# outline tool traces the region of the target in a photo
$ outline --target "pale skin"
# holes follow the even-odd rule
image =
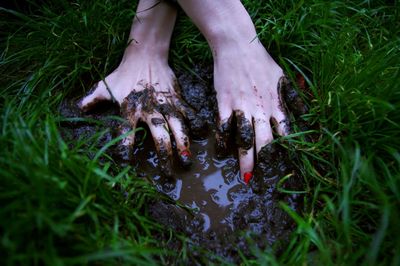
[[[256,37],[256,31],[249,15],[239,0],[178,0],[179,4],[200,30],[207,40],[213,53],[214,65],[214,86],[216,91],[218,107],[217,143],[224,147],[227,136],[230,132],[232,116],[236,115],[238,152],[239,156],[241,177],[247,182],[252,175],[256,157],[261,148],[273,140],[272,128],[274,124],[276,133],[282,136],[289,134],[285,124],[286,116],[281,106],[277,88],[283,72]],[[176,17],[176,9],[165,1],[151,0],[140,0],[136,17],[133,22],[130,35],[132,41],[125,51],[122,61],[116,70],[105,78],[106,82],[116,101],[124,108],[124,100],[132,92],[153,88],[157,99],[168,101],[186,118],[185,110],[173,103],[181,100],[175,83],[176,79],[168,64],[168,54],[169,44]],[[134,129],[139,119],[148,124],[156,144],[161,141],[169,150],[167,155],[172,156],[170,140],[168,130],[172,131],[177,144],[178,155],[189,151],[185,126],[180,119],[157,112],[146,112],[136,107],[132,115],[127,118]],[[82,100],[81,107],[85,110],[99,99],[112,99],[104,83],[100,81],[96,90]],[[150,121],[154,117],[164,119],[165,123],[163,127],[153,125]],[[125,139],[125,145],[133,145],[134,134]],[[155,105],[161,103],[156,100]]]

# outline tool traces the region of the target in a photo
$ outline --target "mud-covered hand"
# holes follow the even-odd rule
[[[254,155],[259,153],[262,147],[273,141],[273,127],[277,134],[283,136],[289,133],[288,121],[286,117],[286,113],[279,92],[281,87],[286,85],[287,81],[283,74],[282,70],[274,61],[258,41],[254,39],[254,43],[239,47],[225,48],[224,52],[218,54],[215,63],[215,72],[214,79],[217,96],[219,115],[216,138],[218,150],[226,150],[229,137],[232,132],[232,122],[236,120],[236,141],[239,156],[241,177],[247,183],[251,178],[256,159]]]
[[[220,150],[226,150],[228,137],[231,133],[231,123],[236,120],[236,141],[239,148],[239,155],[241,176],[245,182],[251,178],[255,160],[254,148],[257,154],[267,143],[273,140],[272,126],[275,126],[276,132],[281,135],[286,135],[288,131],[286,124],[286,116],[279,97],[277,88],[282,81],[283,74],[282,69],[278,66],[267,52],[258,39],[256,31],[250,16],[240,0],[205,0],[201,1],[193,0],[178,0],[180,5],[205,36],[213,53],[214,61],[214,85],[217,95],[219,114],[217,141]]]
[[[129,122],[131,128],[135,129],[139,120],[148,124],[158,150],[159,164],[166,176],[171,175],[171,161],[172,153],[170,133],[174,136],[179,156],[184,165],[190,164],[189,138],[183,120],[184,116],[194,125],[201,125],[201,123],[195,123],[196,117],[193,112],[179,96],[178,88],[175,76],[168,64],[168,56],[170,41],[176,18],[177,10],[169,1],[147,0],[140,0],[133,21],[129,38],[129,44],[125,51],[121,62],[117,69],[96,85],[93,91],[81,101],[81,107],[85,112],[100,100],[114,100],[121,106],[121,113]],[[123,141],[124,145],[133,146],[135,135],[131,134]],[[123,133],[129,129],[122,129]],[[193,126],[192,130],[197,129]]]
[[[87,111],[99,101],[110,100],[116,101],[120,106],[122,116],[128,120],[131,128],[135,131],[138,121],[143,121],[148,125],[154,140],[156,148],[158,152],[159,164],[163,173],[167,176],[171,176],[172,150],[170,134],[171,131],[176,142],[177,150],[181,161],[184,166],[190,165],[191,161],[190,156],[188,131],[183,119],[186,118],[191,122],[195,122],[196,117],[193,111],[181,98],[179,94],[179,88],[174,74],[166,62],[149,55],[147,58],[142,55],[137,55],[137,60],[131,58],[128,64],[122,63],[114,72],[107,76],[104,80],[97,83],[91,93],[82,99],[80,106],[83,111]],[[122,141],[122,145],[132,146],[134,142],[135,134],[133,133]],[[121,133],[129,132],[129,128],[122,128]],[[197,125],[200,123],[189,123]]]

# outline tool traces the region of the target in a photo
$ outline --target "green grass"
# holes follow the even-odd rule
[[[177,258],[171,257],[172,250],[159,237],[164,234],[175,239],[180,237],[150,220],[146,207],[161,196],[150,186],[136,178],[134,169],[121,167],[94,145],[87,147],[84,138],[72,146],[60,137],[58,107],[64,97],[83,95],[93,83],[116,67],[124,49],[135,6],[131,1],[76,1],[54,0],[47,4],[32,4],[23,11],[0,9],[1,46],[0,119],[0,252],[2,265],[156,264],[174,261],[181,262],[188,256],[184,247]],[[305,198],[306,209],[303,215],[291,213],[298,225],[285,252],[278,258],[272,250],[254,250],[255,258],[243,258],[243,264],[400,265],[400,157],[399,150],[400,116],[399,112],[400,96],[400,8],[397,1],[267,1],[245,0],[244,4],[254,20],[260,38],[271,54],[293,79],[297,71],[304,75],[309,89],[302,93],[311,110],[305,117],[315,128],[313,144],[300,137],[290,139],[300,156],[308,192]],[[209,64],[212,59],[206,42],[186,17],[180,16],[172,44],[171,66],[190,70],[195,63]],[[100,131],[94,142],[105,133]]]

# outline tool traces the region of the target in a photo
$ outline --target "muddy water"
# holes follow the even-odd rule
[[[138,164],[138,171],[144,175],[149,176],[158,189],[181,204],[186,206],[192,210],[194,214],[201,217],[203,221],[203,227],[202,231],[206,232],[210,229],[218,229],[224,227],[234,230],[232,222],[228,218],[230,212],[237,206],[240,199],[233,195],[242,189],[247,185],[240,181],[237,158],[232,155],[222,159],[218,159],[215,153],[215,137],[210,137],[203,140],[192,141],[191,148],[193,159],[193,165],[188,169],[183,169],[175,157],[173,170],[174,174],[173,178],[164,178],[158,166],[158,160],[154,145],[151,138],[147,138],[144,145],[135,149],[135,157]]]
[[[277,251],[285,249],[289,236],[295,227],[294,222],[280,206],[280,202],[287,204],[293,210],[299,212],[302,207],[302,178],[297,167],[297,155],[286,148],[279,142],[264,147],[258,155],[258,160],[252,181],[247,186],[240,180],[238,162],[236,154],[237,148],[234,139],[227,145],[231,148],[223,159],[216,156],[214,131],[216,102],[212,86],[212,71],[208,68],[199,68],[194,71],[199,75],[195,77],[186,73],[177,73],[182,89],[183,98],[189,103],[200,117],[209,124],[208,136],[192,139],[190,148],[193,158],[193,165],[188,169],[183,169],[175,153],[173,168],[173,178],[164,177],[160,169],[155,147],[149,133],[141,145],[136,145],[127,157],[117,145],[109,150],[110,155],[123,165],[129,164],[137,167],[138,178],[146,178],[160,190],[178,203],[155,202],[150,208],[150,213],[154,219],[163,224],[187,235],[193,243],[213,252],[231,261],[239,260],[238,249],[245,254],[250,253],[248,237],[251,236],[251,242],[261,249],[274,246]],[[119,107],[114,105],[105,105],[87,114],[82,114],[77,107],[76,100],[66,100],[60,107],[61,116],[71,118],[74,122],[62,123],[64,138],[74,139],[85,138],[89,139],[101,130],[108,129],[107,133],[98,141],[100,147],[119,134],[117,129],[121,126],[121,122],[111,118],[119,115]],[[82,117],[96,120],[102,123],[80,122],[75,120]],[[191,251],[196,257],[196,248]],[[136,137],[141,140],[141,132]],[[295,95],[290,94],[291,98],[296,99]]]
[[[164,179],[157,167],[157,158],[152,144],[147,142],[140,148],[136,150],[137,160],[141,162],[138,168],[143,174],[150,175],[152,181],[158,189],[189,209],[172,207],[159,203],[151,207],[151,213],[158,221],[187,235],[197,244],[230,260],[235,261],[239,258],[238,249],[246,255],[249,251],[249,243],[246,238],[251,236],[253,244],[263,249],[274,245],[277,252],[283,250],[295,226],[294,222],[280,206],[280,202],[286,204],[293,210],[299,212],[302,207],[302,179],[297,168],[294,163],[297,159],[278,143],[265,146],[259,154],[259,162],[255,172],[255,176],[249,185],[244,184],[239,177],[238,162],[236,156],[231,155],[223,159],[218,159],[215,153],[214,137],[201,141],[195,141],[192,145],[192,152],[196,158],[190,170],[183,169],[175,164],[173,179]]]

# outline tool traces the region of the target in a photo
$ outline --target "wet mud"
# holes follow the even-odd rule
[[[260,249],[274,246],[279,252],[287,242],[291,233],[295,227],[295,223],[280,206],[280,202],[284,202],[295,211],[300,212],[302,207],[302,198],[300,193],[302,189],[302,179],[293,160],[281,145],[277,143],[263,148],[259,155],[260,164],[255,171],[255,176],[247,186],[240,178],[238,160],[234,150],[229,151],[230,155],[219,160],[214,147],[215,143],[214,136],[210,138],[192,143],[193,164],[189,170],[184,170],[176,163],[173,170],[175,177],[173,181],[163,178],[157,166],[157,156],[151,142],[146,141],[142,147],[138,147],[135,151],[137,158],[143,163],[138,167],[141,175],[149,176],[154,185],[161,191],[187,209],[170,206],[160,201],[150,208],[152,216],[162,223],[191,237],[194,243],[206,248],[231,261],[237,261],[239,257],[238,249],[246,255],[250,252],[248,239],[249,235]],[[279,184],[283,177],[288,177],[283,184]]]
[[[258,156],[258,161],[252,179],[247,186],[240,178],[237,151],[238,146],[248,147],[247,135],[238,141],[228,135],[232,121],[227,121],[215,129],[216,99],[212,87],[212,72],[210,68],[195,68],[197,75],[176,72],[181,86],[181,96],[208,125],[208,136],[191,140],[190,153],[177,154],[174,143],[174,159],[172,165],[172,179],[164,176],[154,143],[148,130],[148,136],[142,141],[141,131],[137,135],[134,149],[130,151],[120,145],[111,148],[108,153],[122,165],[132,164],[137,170],[138,178],[145,178],[161,192],[171,198],[171,202],[158,201],[149,206],[149,212],[155,220],[184,234],[191,239],[190,252],[193,257],[203,254],[201,249],[208,250],[225,259],[234,262],[240,261],[239,251],[247,255],[251,254],[250,247],[254,245],[261,249],[272,247],[279,253],[288,243],[289,236],[295,228],[295,223],[279,204],[284,203],[296,212],[301,213],[302,207],[303,179],[298,168],[297,154],[288,151],[286,143],[275,142],[262,148]],[[92,138],[97,132],[107,129],[107,131],[97,143],[100,147],[121,133],[121,128],[127,125],[114,117],[120,115],[118,106],[111,104],[98,107],[90,113],[84,114],[77,108],[74,98],[63,103],[60,108],[61,115],[69,119],[62,123],[63,137],[70,139]],[[285,104],[286,110],[305,107],[291,94],[289,85],[279,87],[281,98],[294,97],[292,101]],[[215,130],[221,133],[221,138],[214,139]],[[246,121],[242,121],[238,127],[246,127]],[[238,113],[235,120],[245,119]],[[150,120],[157,126],[162,121]],[[224,150],[224,158],[217,150]],[[182,162],[191,161],[182,167]],[[144,123],[139,126],[148,127]],[[86,120],[76,119],[82,117]],[[200,251],[196,246],[201,247]]]
[[[204,137],[208,131],[206,130],[215,128],[215,121],[217,110],[217,101],[215,96],[215,92],[213,88],[213,75],[212,77],[213,69],[209,66],[195,66],[192,73],[186,72],[188,71],[177,70],[176,73],[180,87],[180,93],[183,99],[196,113],[200,119],[206,122],[205,126],[200,130],[203,134]]]

